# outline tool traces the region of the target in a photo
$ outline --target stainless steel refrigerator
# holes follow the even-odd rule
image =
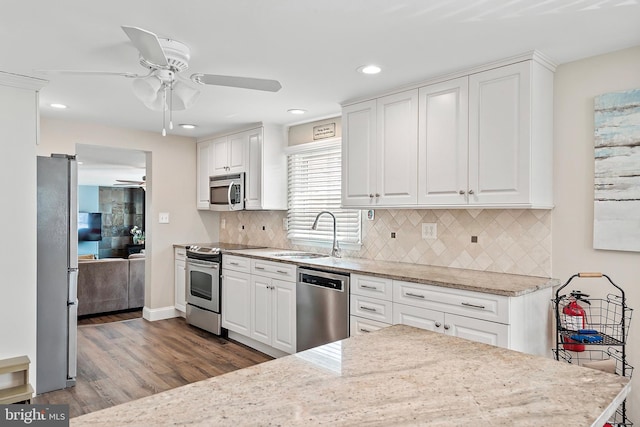
[[[77,242],[77,164],[74,156],[54,154],[50,157],[37,157],[37,308],[36,393],[38,394],[75,385],[77,356],[77,281],[78,267]]]

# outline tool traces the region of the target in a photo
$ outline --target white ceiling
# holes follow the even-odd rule
[[[175,129],[169,133],[199,137],[256,122],[288,124],[340,114],[340,103],[453,71],[537,49],[559,64],[640,44],[640,0],[186,0],[181,2],[161,0],[112,0],[105,2],[78,0],[39,1],[3,0],[0,18],[0,70],[45,78],[51,82],[41,91],[41,115],[160,132],[163,114],[146,109],[132,93],[132,80],[117,76],[46,75],[33,70],[50,69],[145,72],[138,62],[138,53],[119,26],[136,26],[188,44],[192,57],[187,75],[197,72],[278,79],[284,88],[277,93],[201,85],[201,97],[192,109],[174,113],[174,123],[197,123],[197,130]],[[356,67],[373,62],[384,68],[380,75],[367,76],[355,72]],[[54,102],[68,104],[68,110],[56,111],[48,105]],[[287,109],[302,108],[309,112],[304,116],[292,116]]]

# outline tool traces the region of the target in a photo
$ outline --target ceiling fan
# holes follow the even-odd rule
[[[180,74],[188,69],[190,57],[190,50],[188,46],[179,41],[161,37],[151,32],[138,27],[122,26],[123,30],[139,52],[140,64],[149,70],[147,74],[91,71],[49,70],[40,70],[49,73],[77,74],[84,75],[117,75],[133,79],[133,92],[144,104],[147,108],[157,111],[163,111],[163,124],[162,135],[166,136],[166,112],[169,111],[169,129],[173,129],[172,114],[173,110],[183,110],[191,107],[196,101],[200,92],[189,84],[225,86],[273,92],[279,91],[283,86],[276,80],[246,77],[193,73],[188,79]]]
[[[146,176],[143,176],[141,181],[131,180],[123,180],[117,179],[115,184],[113,185],[118,187],[127,188],[141,188],[146,191]]]

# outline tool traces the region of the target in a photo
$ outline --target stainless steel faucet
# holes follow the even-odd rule
[[[336,230],[336,219],[334,214],[328,211],[321,211],[316,217],[314,222],[312,226],[312,230],[317,230],[318,222],[321,215],[326,214],[330,215],[333,219],[333,245],[331,255],[332,257],[341,258],[340,250],[338,246]]]

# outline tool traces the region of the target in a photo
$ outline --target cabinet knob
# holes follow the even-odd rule
[[[369,197],[372,198],[375,196],[373,194],[369,194]]]
[[[440,322],[435,322],[435,327],[438,328],[442,325],[441,324]]]
[[[459,190],[459,194],[461,195],[465,195],[466,192],[463,190]]]
[[[450,325],[446,324],[445,323],[444,328],[445,330],[449,330],[450,329]]]
[[[380,197],[380,195],[381,194],[377,193],[375,195],[376,198]]]
[[[472,195],[474,194],[474,190],[469,190],[469,194]]]

